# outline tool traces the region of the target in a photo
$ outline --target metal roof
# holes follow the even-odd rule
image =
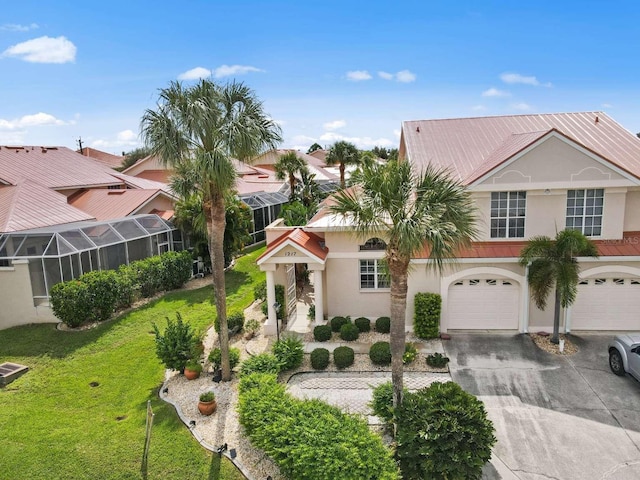
[[[156,189],[152,190],[142,189],[119,189],[115,190],[101,189],[90,189],[69,198],[69,204],[91,215],[98,220],[105,220],[124,217],[139,209],[140,207],[158,195],[163,194],[162,190]]]
[[[289,199],[287,195],[277,192],[267,193],[269,192],[257,192],[252,194],[242,195],[239,197],[245,204],[254,210],[259,208],[287,203]]]

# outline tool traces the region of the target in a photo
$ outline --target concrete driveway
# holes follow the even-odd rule
[[[482,399],[495,426],[498,439],[491,464],[485,468],[485,479],[559,480],[612,479],[628,480],[640,478],[640,384],[631,377],[618,377],[609,372],[607,347],[611,335],[585,335],[572,337],[581,351],[570,357],[554,356],[538,349],[527,335],[509,335],[455,334],[450,341],[443,342],[450,364],[451,377],[466,390]]]

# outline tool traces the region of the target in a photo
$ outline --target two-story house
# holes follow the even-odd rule
[[[561,328],[565,330],[640,330],[640,140],[602,112],[587,112],[413,121],[403,122],[399,151],[401,160],[411,162],[417,171],[429,164],[448,169],[454,177],[467,186],[477,203],[480,237],[440,274],[426,267],[429,261],[425,254],[413,259],[410,273],[406,325],[412,328],[414,294],[418,292],[436,292],[442,296],[441,330],[505,330],[525,332],[551,329],[553,316],[553,298],[545,311],[540,311],[530,299],[525,268],[518,264],[518,254],[527,240],[538,235],[553,236],[565,227],[578,229],[597,243],[600,255],[597,259],[580,259],[581,279],[576,303],[562,314]],[[306,263],[313,274],[316,302],[316,322],[339,315],[376,317],[389,314],[388,282],[381,267],[385,244],[377,238],[359,238],[324,208],[303,229],[293,230],[274,225],[267,232],[268,249],[257,263],[267,272],[268,292],[275,299],[272,290],[274,283],[289,284],[286,273],[292,263]],[[275,324],[275,312],[270,303],[268,330]]]

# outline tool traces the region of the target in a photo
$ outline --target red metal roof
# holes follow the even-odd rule
[[[118,190],[100,189],[91,189],[73,196],[69,198],[69,203],[74,207],[90,214],[97,220],[107,220],[124,217],[130,215],[161,192],[161,190],[157,189],[150,190],[144,189],[122,189]]]
[[[323,261],[325,260],[329,250],[324,245],[324,240],[320,237],[310,232],[306,232],[300,228],[296,228],[286,233],[279,237],[267,247],[266,251],[257,259],[257,262],[271,255],[279,246],[288,241],[290,241]]]
[[[603,112],[582,112],[576,113],[542,114],[431,120],[409,121],[403,123],[402,137],[406,148],[406,155],[412,163],[419,167],[429,164],[448,169],[462,181],[469,182],[487,172],[533,142],[538,134],[554,129],[636,177],[640,178],[640,139],[617,123]],[[513,137],[521,134],[530,134],[520,137]]]
[[[173,170],[145,170],[136,175],[136,178],[141,178],[161,183],[168,184],[170,180],[170,178],[173,174]]]
[[[78,151],[78,152],[87,157],[89,157],[102,164],[110,168],[117,168],[121,167],[125,157],[112,154],[103,151],[88,147],[83,147],[82,152]]]

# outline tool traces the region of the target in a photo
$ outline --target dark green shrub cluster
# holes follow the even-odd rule
[[[323,370],[327,368],[329,364],[330,358],[330,353],[328,349],[322,348],[316,348],[311,352],[310,359],[312,367],[316,370]]]
[[[348,341],[354,341],[358,339],[360,331],[356,325],[352,323],[347,323],[341,326],[340,332],[340,336],[343,340]]]
[[[302,340],[294,336],[287,336],[276,342],[274,344],[272,348],[272,352],[279,362],[282,370],[289,370],[297,368],[302,364],[304,356],[304,349]]]
[[[330,340],[332,336],[332,330],[330,325],[319,325],[314,328],[313,334],[316,341],[320,342],[324,342]]]
[[[178,370],[182,373],[188,361],[194,357],[194,351],[199,340],[195,332],[188,323],[183,322],[182,317],[178,311],[175,322],[167,317],[167,327],[162,334],[154,322],[153,327],[155,336],[156,352],[157,356],[168,369]]]
[[[330,322],[331,328],[333,332],[340,332],[341,327],[346,324],[349,323],[349,319],[345,317],[339,316],[337,316],[332,318]]]
[[[391,321],[389,317],[378,317],[380,318],[376,319],[375,326],[375,330],[380,333],[389,333],[390,331],[390,323]]]
[[[213,365],[214,370],[218,370],[221,366],[221,351],[219,347],[216,347],[211,350],[208,357],[209,362]],[[235,368],[238,364],[240,359],[240,350],[232,346],[229,350],[229,360],[231,369]]]
[[[227,324],[228,330],[233,331],[237,333],[242,331],[244,327],[245,320],[245,316],[243,312],[234,312],[227,315]],[[219,333],[220,329],[220,324],[217,316],[214,322],[214,327],[215,331]]]
[[[389,342],[375,342],[370,348],[369,355],[372,362],[377,365],[390,365],[392,357]]]
[[[496,442],[493,424],[488,418],[483,403],[474,396],[463,391],[460,386],[452,382],[443,383],[435,382],[428,387],[413,393],[405,393],[402,405],[396,410],[397,434],[396,456],[399,461],[403,478],[414,479],[430,478],[471,479],[479,479],[482,475],[482,469],[491,456],[491,448]],[[424,435],[416,435],[416,432],[430,432]]]
[[[288,394],[283,385],[278,384],[274,376],[254,374],[241,379],[239,387],[239,419],[253,445],[261,449],[275,461],[283,475],[287,478],[313,480],[339,479],[344,480],[396,480],[398,476],[397,468],[389,452],[383,445],[380,437],[370,431],[366,421],[358,416],[343,413],[337,408],[318,400],[299,400]]]
[[[127,307],[139,296],[148,297],[162,290],[167,290],[180,287],[192,276],[192,260],[188,251],[182,252],[168,252],[159,256],[133,262],[129,265],[123,265],[117,270],[95,271],[89,272],[74,280],[56,284],[51,289],[51,303],[54,314],[62,321],[72,328],[88,322],[101,321],[109,319],[116,309]]]
[[[447,364],[449,362],[449,358],[445,356],[438,352],[428,355],[426,359],[426,363],[430,366],[436,368],[444,368]]]
[[[418,351],[416,346],[412,343],[406,343],[405,346],[405,351],[403,355],[403,363],[405,364],[409,364],[413,362],[417,357],[418,355]]]
[[[352,348],[345,346],[340,346],[335,348],[333,354],[335,366],[339,369],[343,369],[353,365],[354,361],[354,351]]]
[[[254,298],[257,300],[262,300],[261,310],[264,316],[268,316],[268,305],[266,301],[266,281],[264,281],[254,287]],[[278,314],[278,318],[282,319],[286,317],[287,312],[286,311],[285,288],[284,285],[276,284],[275,289],[276,302],[280,304],[281,306],[280,312]]]
[[[416,293],[414,300],[415,311],[414,314],[414,332],[417,337],[426,339],[437,338],[440,332],[441,296],[434,293]]]
[[[262,353],[246,359],[241,365],[240,370],[240,378],[244,377],[253,373],[264,373],[276,375],[280,372],[281,365],[279,360],[273,354],[267,353]]]
[[[388,425],[392,422],[394,413],[393,402],[393,387],[391,382],[386,382],[379,385],[373,389],[371,402],[367,405],[372,409],[373,414],[383,420],[384,423]],[[405,387],[403,390],[405,396],[408,391]]]
[[[365,317],[358,317],[354,322],[354,323],[360,332],[363,333],[369,332],[371,328],[371,320]]]

